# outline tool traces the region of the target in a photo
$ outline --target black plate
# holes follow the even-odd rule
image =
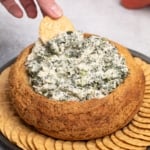
[[[5,150],[20,150],[17,146],[12,143],[5,137],[1,134],[0,135],[0,145],[4,145]],[[145,61],[145,62],[150,63],[150,58],[146,56],[145,55],[130,49],[129,50],[132,54],[133,56],[138,57]],[[16,58],[15,58],[11,60],[0,68],[0,72],[1,72],[15,61]],[[150,150],[150,146],[146,149],[149,150]]]

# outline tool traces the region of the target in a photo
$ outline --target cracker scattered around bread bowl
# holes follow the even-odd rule
[[[85,140],[94,139],[108,135],[123,127],[129,123],[138,111],[143,99],[145,83],[144,76],[142,69],[136,64],[133,58],[126,48],[119,44],[115,42],[109,40],[109,42],[117,48],[120,55],[124,56],[127,65],[129,69],[129,73],[122,84],[121,84],[112,92],[108,95],[102,98],[94,98],[83,102],[77,101],[58,101],[53,99],[49,99],[44,96],[39,94],[35,92],[29,83],[29,79],[26,70],[25,63],[28,56],[32,52],[33,45],[30,46],[24,49],[15,62],[11,68],[9,79],[10,93],[10,97],[12,100],[15,108],[21,118],[30,125],[35,127],[38,131],[48,136],[64,140]],[[70,21],[64,17],[57,21],[52,20],[47,17],[42,20],[40,27],[40,36],[41,40],[45,43],[58,34],[65,31],[73,31],[75,30]],[[92,36],[89,33],[88,36]]]

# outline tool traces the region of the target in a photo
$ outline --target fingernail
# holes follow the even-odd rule
[[[35,18],[37,15],[37,11],[35,6],[29,5],[31,6],[28,6],[26,10],[27,12],[28,17],[33,18]]]
[[[62,9],[55,3],[54,2],[51,6],[51,9],[50,7],[52,17],[57,18],[61,17],[63,13]]]
[[[22,18],[23,14],[22,10],[17,6],[14,6],[10,8],[9,11],[11,14],[18,18]]]

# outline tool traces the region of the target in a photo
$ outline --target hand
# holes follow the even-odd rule
[[[55,19],[61,17],[63,13],[61,8],[60,8],[58,4],[56,4],[55,0],[37,0],[37,2],[40,8],[42,13],[44,14],[42,15],[46,15],[50,16],[50,17]],[[10,13],[14,16],[18,18],[24,17],[23,16],[23,12],[21,8],[15,1],[16,0],[0,0],[0,1],[2,4],[8,11]],[[34,0],[20,0],[20,3],[23,7],[28,17],[33,18],[35,18],[37,15],[37,11],[36,4]]]

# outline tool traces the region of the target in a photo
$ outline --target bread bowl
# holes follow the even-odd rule
[[[31,45],[24,49],[17,59],[16,62],[12,65],[9,77],[10,97],[17,112],[22,119],[28,124],[36,128],[40,132],[44,134],[58,139],[67,140],[86,140],[93,139],[105,136],[112,133],[117,130],[123,127],[130,122],[133,117],[137,112],[143,99],[144,91],[144,77],[142,69],[136,64],[133,58],[127,49],[121,45],[112,41],[108,41],[116,47],[120,55],[121,55],[125,58],[126,64],[129,70],[129,73],[122,83],[109,94],[101,98],[94,98],[83,101],[60,101],[53,99],[48,98],[34,91],[29,82],[29,78],[26,69],[25,63],[28,56],[31,52],[34,45]],[[84,34],[85,38],[90,37],[92,34]]]

